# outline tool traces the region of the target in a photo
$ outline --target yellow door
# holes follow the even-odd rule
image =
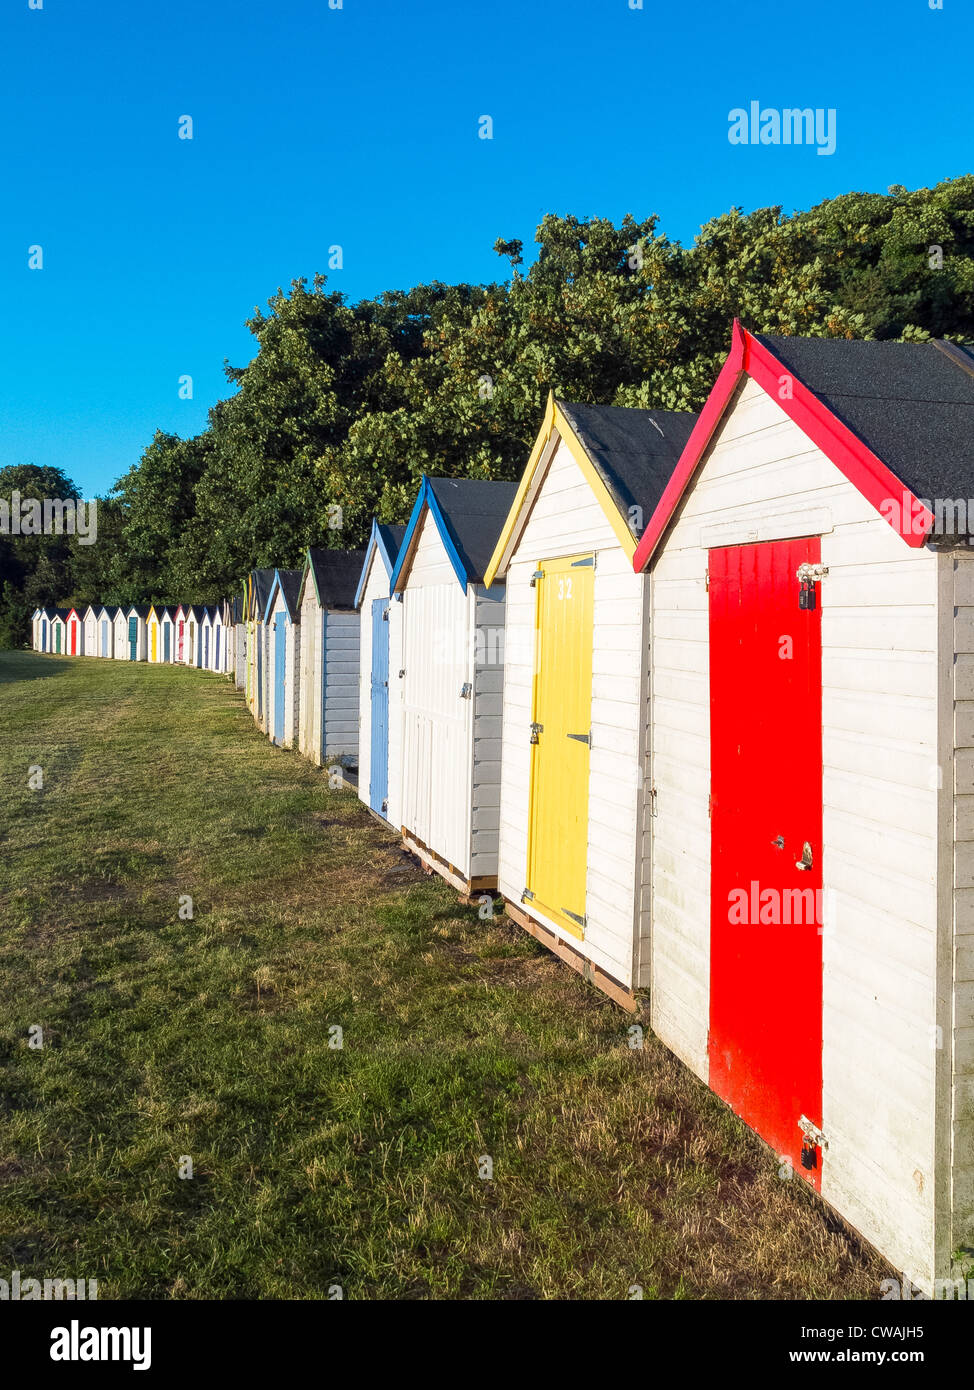
[[[157,625],[153,623],[151,630],[151,655],[150,659],[153,663],[157,660]]]
[[[536,573],[536,638],[527,880],[528,898],[538,910],[578,937],[584,936],[588,829],[588,803],[593,637],[594,556],[589,555],[542,562]]]

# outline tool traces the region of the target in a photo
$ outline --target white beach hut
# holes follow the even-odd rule
[[[407,847],[465,894],[495,888],[497,875],[504,625],[504,585],[485,586],[484,573],[517,489],[514,483],[424,478],[404,536],[389,585],[394,601],[402,601],[402,666],[398,674],[402,712],[401,827]]]
[[[361,799],[373,812],[399,827],[401,735],[400,681],[397,674],[401,666],[401,604],[390,602],[390,580],[406,528],[374,521],[354,602],[360,616],[358,792]]]
[[[271,741],[279,746],[290,747],[294,745],[299,724],[301,626],[299,598],[302,576],[302,570],[276,570],[264,616],[265,629],[268,635],[267,686],[267,731]]]
[[[501,771],[498,885],[512,918],[624,1006],[635,1010],[634,990],[649,983],[650,905],[643,884],[645,786],[642,779],[649,672],[647,579],[633,572],[633,559],[644,517],[653,512],[675,468],[696,419],[695,414],[573,404],[549,399],[542,427],[484,576],[487,585],[503,578],[506,589],[506,650]]]
[[[344,551],[312,547],[307,551],[298,599],[302,637],[300,646],[299,751],[318,765],[340,762],[353,767],[357,762],[358,740],[359,615],[355,609],[355,593],[364,558],[364,551]]]
[[[928,1293],[957,1270],[953,1255],[974,1246],[974,592],[973,514],[948,499],[974,498],[974,354],[952,345],[756,337],[735,326],[731,352],[670,484],[648,522],[634,561],[650,575],[653,676],[648,765],[654,813],[647,885],[653,900],[651,1024],[662,1040],[908,1279]]]

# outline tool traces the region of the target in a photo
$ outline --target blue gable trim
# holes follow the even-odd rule
[[[395,593],[401,586],[401,577],[421,521],[424,506],[428,507],[435,521],[439,535],[461,586],[465,592],[470,577],[456,547],[446,518],[430,485],[428,477],[424,474],[421,487],[415,503],[404,535],[395,567],[390,578],[390,593]]]
[[[261,620],[264,624],[268,623],[277,593],[281,589],[280,570],[275,568],[274,576],[270,589],[268,598]],[[293,624],[293,617],[290,610],[286,594],[284,594],[284,611],[288,624]]]
[[[366,554],[355,595],[354,606],[359,609],[363,596],[368,572],[373,556],[377,550],[383,562],[387,575],[391,577],[394,563],[383,538],[378,521],[373,517],[370,538],[366,548]]]

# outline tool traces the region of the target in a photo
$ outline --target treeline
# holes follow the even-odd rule
[[[513,479],[523,467],[549,392],[580,402],[693,409],[701,407],[727,349],[733,316],[757,332],[884,339],[974,338],[974,176],[965,176],[924,190],[846,195],[790,216],[775,208],[719,215],[686,247],[660,233],[655,216],[643,221],[546,216],[535,234],[540,252],[525,273],[520,241],[496,242],[510,279],[490,285],[424,285],[350,305],[321,278],[294,281],[248,321],[257,349],[248,366],[224,368],[236,391],[211,409],[206,430],[188,440],[160,432],[99,508],[97,544],[86,548],[57,538],[0,538],[0,641],[22,642],[36,602],[214,601],[237,587],[252,566],[294,566],[307,544],[362,545],[372,518],[405,521],[422,473]],[[54,472],[23,467],[0,469],[0,495],[76,496],[67,478],[51,493]]]

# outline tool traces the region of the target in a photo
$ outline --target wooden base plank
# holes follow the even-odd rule
[[[555,934],[529,916],[517,905],[505,899],[505,910],[510,919],[520,926],[614,1002],[631,1014],[641,1014],[644,1006],[633,993],[585,956]]]
[[[482,893],[496,891],[497,882],[496,877],[490,878],[482,877],[467,879],[457,869],[431,850],[402,827],[402,837],[404,846],[422,862],[429,870],[438,874],[453,886],[467,900]]]

